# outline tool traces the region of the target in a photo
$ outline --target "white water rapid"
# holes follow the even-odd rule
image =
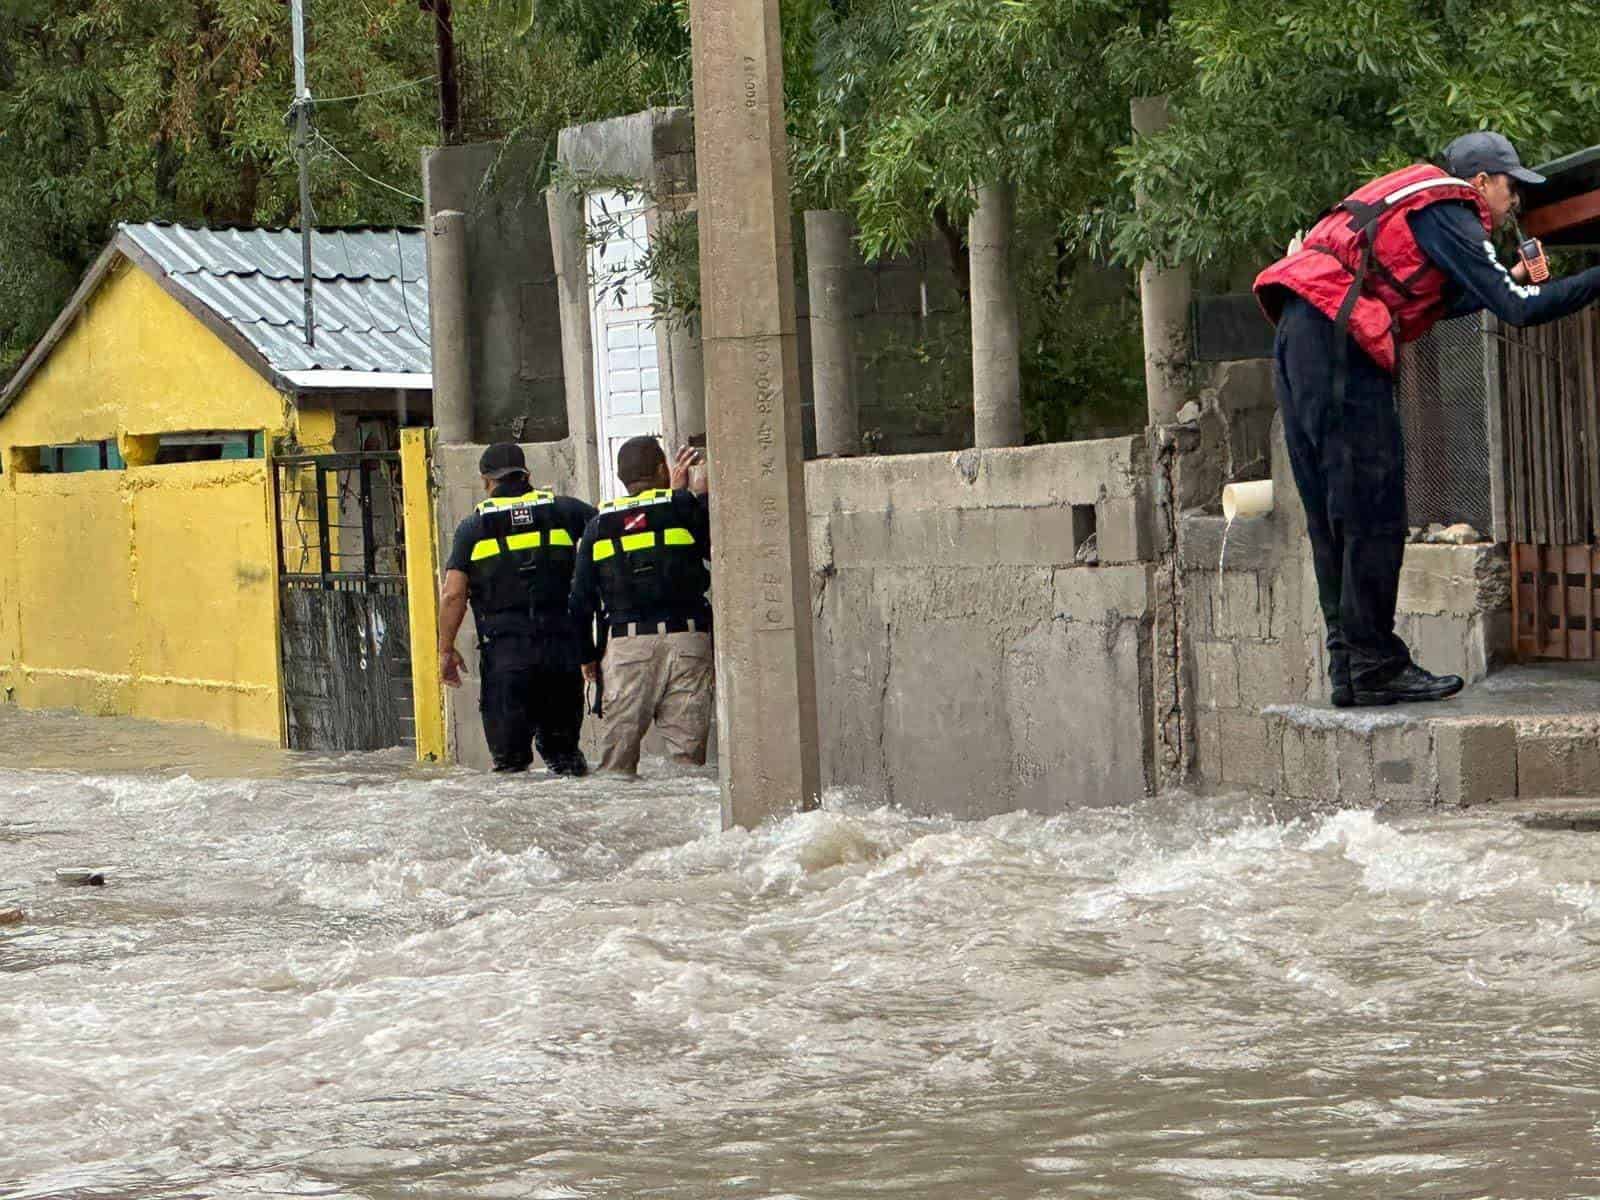
[[[1592,840],[1453,815],[1388,823],[1362,812],[1298,818],[1247,800],[1148,801],[1045,820],[1023,814],[972,824],[922,819],[846,797],[755,834],[719,832],[715,780],[656,771],[642,784],[502,779],[412,768],[401,755],[307,758],[124,722],[27,715],[0,709],[0,904],[22,907],[24,922],[0,927],[0,1197],[720,1197],[779,1200],[861,1197],[1550,1197],[1600,1194],[1600,898]],[[105,888],[57,886],[57,866],[104,866]]]

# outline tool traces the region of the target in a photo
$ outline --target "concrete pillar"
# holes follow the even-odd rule
[[[860,451],[858,399],[854,385],[853,342],[849,308],[849,277],[856,262],[852,221],[847,213],[836,210],[812,210],[804,214],[810,307],[813,396],[818,454],[822,456],[848,456]]]
[[[789,199],[786,158],[778,0],[691,0],[691,21],[700,225],[701,290],[710,472],[719,735],[724,827],[745,826],[819,804],[816,695],[812,633]]]
[[[1011,257],[1016,201],[1014,184],[997,183],[978,188],[978,204],[969,222],[972,346],[975,445],[980,448],[1022,445],[1023,440],[1020,369],[1020,320]]]
[[[1145,263],[1139,272],[1149,420],[1150,425],[1172,424],[1186,399],[1188,376],[1188,330],[1191,295],[1191,273],[1187,266],[1164,268],[1156,263]],[[1137,98],[1131,101],[1132,126],[1136,136],[1152,135],[1169,127],[1167,96]]]
[[[692,439],[705,437],[707,428],[702,343],[698,327],[674,320],[668,324],[666,336],[667,362],[670,373],[678,443],[686,444]]]
[[[430,334],[432,351],[433,419],[440,440],[447,443],[470,442],[472,435],[470,328],[468,306],[466,216],[458,210],[442,210],[431,215],[426,246],[429,281]]]
[[[599,501],[601,474],[598,452],[594,396],[594,363],[586,255],[584,243],[584,202],[582,194],[566,188],[551,188],[545,193],[559,300],[561,345],[568,430],[574,449],[574,473],[579,496],[593,502]]]

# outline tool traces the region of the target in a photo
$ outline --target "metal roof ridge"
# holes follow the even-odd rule
[[[217,233],[238,232],[300,235],[299,226],[254,225],[231,223],[212,225],[198,225],[180,221],[151,219],[146,221],[120,221],[115,224],[117,229],[132,229],[148,227],[181,229],[199,233]],[[315,225],[312,233],[359,232],[384,233],[397,232],[423,234],[426,228],[420,225],[356,223],[348,225]]]

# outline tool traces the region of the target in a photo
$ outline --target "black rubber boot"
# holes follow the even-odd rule
[[[1338,708],[1352,707],[1355,702],[1348,655],[1343,653],[1335,653],[1331,655],[1329,673],[1331,685],[1331,703]]]
[[[574,778],[582,778],[588,774],[588,768],[586,760],[581,751],[575,751],[568,755],[558,755],[547,763],[548,768],[553,775]]]
[[[1435,675],[1411,663],[1382,684],[1354,689],[1354,706],[1380,706],[1404,703],[1445,700],[1459,693],[1464,686],[1464,679],[1454,675]]]

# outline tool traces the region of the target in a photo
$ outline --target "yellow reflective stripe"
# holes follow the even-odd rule
[[[508,535],[506,539],[507,548],[511,551],[541,548],[544,544],[541,533],[535,531]],[[481,540],[474,545],[471,557],[473,561],[495,556],[501,552],[498,539]],[[551,530],[548,545],[553,546],[571,547],[575,544],[570,534],[565,530]]]
[[[659,544],[671,546],[692,546],[696,543],[691,532],[681,528],[669,528],[661,532],[661,539],[658,544],[656,531],[649,531],[624,535],[619,539],[623,553],[655,548]],[[616,539],[602,538],[593,543],[593,561],[601,561],[614,556],[616,552]]]
[[[602,502],[599,506],[600,511],[624,509],[650,504],[665,503],[671,501],[673,493],[666,489],[653,489],[632,496],[622,497]]]
[[[528,506],[550,503],[554,498],[554,492],[536,491],[513,497],[490,497],[476,505],[476,511],[483,512],[523,505]]]

